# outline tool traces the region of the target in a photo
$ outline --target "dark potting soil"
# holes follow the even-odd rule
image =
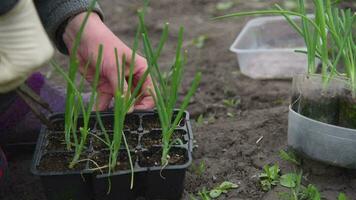
[[[63,133],[61,133],[55,134],[57,133],[52,134],[48,134],[47,137],[48,142],[45,148],[49,151],[62,151],[66,150],[66,146],[65,137],[64,131]]]
[[[146,151],[141,152],[139,156],[139,165],[142,167],[146,167],[161,166],[161,162],[162,150],[160,147],[155,147],[151,148]],[[187,153],[185,149],[181,148],[171,148],[170,152],[169,153],[170,158],[169,159],[169,165],[181,165],[185,164],[188,160]]]
[[[60,132],[65,130],[64,121],[65,120],[56,120],[54,121],[53,121],[51,125],[53,126],[49,128],[51,129],[49,130],[56,131]],[[94,119],[90,119],[89,121],[89,125],[88,125],[90,130],[93,130],[95,126],[96,122],[96,120]],[[79,130],[79,128],[83,126],[83,119],[81,118],[79,118],[77,124],[77,130]]]
[[[72,160],[73,158],[73,154],[71,153],[67,153],[55,152],[53,153],[48,153],[42,156],[38,166],[37,169],[42,172],[46,172],[69,171],[74,171],[81,170],[85,169],[86,165],[86,162],[80,162],[76,164],[73,168],[69,168],[69,164]],[[81,160],[86,158],[86,156],[82,155],[80,159]]]
[[[133,149],[138,145],[138,141],[139,135],[135,133],[133,133],[129,131],[124,131],[125,136],[129,147],[131,149]],[[95,151],[96,150],[107,149],[108,147],[105,143],[96,137],[94,136],[92,140],[92,144]],[[107,133],[110,139],[111,141],[114,133],[110,132],[108,133]],[[100,134],[98,137],[105,141],[105,138],[104,134]],[[124,145],[124,141],[122,139],[122,146]]]
[[[63,132],[57,132],[55,133],[49,134],[46,136],[47,138],[48,143],[46,144],[45,149],[48,151],[67,151],[67,148],[65,140],[65,133]],[[71,141],[73,141],[73,135],[71,135]],[[88,145],[84,145],[87,146],[84,148],[87,148]]]
[[[92,162],[91,161],[89,165],[91,170],[99,167],[107,166],[109,160],[110,152],[108,151],[99,151],[101,152],[97,152],[92,156],[92,160],[97,164],[95,164]],[[121,150],[119,153],[117,161],[117,164],[115,168],[116,172],[118,170],[130,170],[130,164],[128,155],[126,150]],[[131,154],[132,163],[135,164],[137,157],[135,153],[133,152],[131,152],[130,156]],[[101,170],[105,173],[108,172],[108,168],[106,167]],[[97,173],[101,173],[101,171],[97,169]]]
[[[142,123],[143,129],[148,130],[157,129],[161,128],[161,125],[160,120],[158,114],[154,114],[153,116],[151,115],[147,115],[143,116],[142,121]],[[184,126],[185,122],[185,116],[183,114],[181,121],[177,125],[181,127]],[[174,114],[172,121],[175,119],[175,115]]]
[[[341,97],[340,95],[340,102],[339,121],[339,126],[356,129],[356,98],[353,98],[351,92],[349,91],[345,91]]]
[[[53,125],[49,128],[52,128],[49,130],[56,131],[64,131],[65,129],[64,124],[64,120],[55,120],[57,121],[53,121],[51,125]]]
[[[158,130],[154,130],[150,132],[143,135],[141,139],[141,145],[145,148],[149,148],[155,145],[162,145],[162,131]],[[172,137],[170,141],[171,142],[175,140],[180,139],[184,145],[185,144],[188,142],[184,137],[187,133],[183,130],[177,130],[173,132]],[[178,142],[175,143],[178,144]]]
[[[137,130],[139,128],[140,120],[139,116],[135,115],[127,115],[125,119],[124,126],[125,129],[132,130]],[[103,117],[103,124],[105,129],[108,130],[112,130],[113,128],[114,123],[112,119],[112,118],[105,119],[105,117]],[[100,127],[97,128],[100,129]]]

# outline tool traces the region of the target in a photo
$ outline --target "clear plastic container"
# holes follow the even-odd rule
[[[354,119],[347,115],[340,118],[341,110],[340,111],[341,100],[349,100],[351,93],[344,93],[347,91],[347,80],[342,77],[334,77],[329,81],[327,85],[323,83],[321,75],[298,75],[293,78],[292,99],[289,111],[288,126],[288,145],[298,152],[311,158],[317,160],[333,165],[354,169],[356,169],[356,129],[341,127],[345,124],[350,125],[354,125]],[[356,112],[350,109],[349,105],[353,104],[346,101],[342,105],[346,106],[346,111],[348,114]]]
[[[247,76],[256,79],[287,79],[292,78],[294,74],[306,72],[307,67],[307,56],[304,54],[295,52],[296,49],[301,50],[305,50],[306,48],[303,38],[290,26],[283,16],[278,16],[276,17],[261,17],[250,20],[243,29],[230,48],[231,51],[236,53],[241,72]],[[297,16],[292,18],[296,23],[300,23],[300,20]]]
[[[296,151],[313,159],[333,165],[352,169],[356,169],[356,130],[333,125],[314,120],[304,116],[296,112],[290,106],[289,110],[288,129],[288,145]]]
[[[324,83],[322,76],[320,74],[308,75],[303,74],[299,74],[294,76],[292,84],[292,99],[291,104],[296,112],[303,115],[307,117],[318,121],[335,125],[338,125],[339,119],[339,99],[341,94],[344,90],[346,86],[346,80],[339,77],[333,77],[328,81]]]

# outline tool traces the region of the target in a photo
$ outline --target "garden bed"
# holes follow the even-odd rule
[[[278,156],[278,151],[287,147],[287,124],[290,89],[291,81],[256,81],[241,75],[238,70],[235,55],[229,52],[228,48],[247,20],[231,20],[206,23],[212,16],[225,14],[215,10],[216,1],[204,1],[186,0],[180,1],[169,0],[157,2],[151,0],[151,5],[154,10],[147,20],[151,28],[156,29],[152,36],[159,38],[161,20],[162,16],[169,17],[170,26],[178,26],[182,24],[186,27],[187,41],[205,33],[208,38],[203,48],[199,49],[193,46],[189,51],[189,61],[186,71],[188,78],[192,79],[192,72],[201,67],[204,76],[198,93],[188,109],[192,115],[192,119],[197,119],[202,113],[205,123],[202,125],[192,122],[197,147],[193,154],[193,166],[198,166],[201,162],[205,163],[206,169],[201,176],[192,168],[186,173],[185,190],[183,200],[190,200],[189,194],[196,193],[204,187],[211,188],[226,180],[234,182],[239,184],[239,188],[231,191],[220,199],[225,200],[244,199],[261,200],[276,200],[279,192],[284,189],[278,187],[267,193],[262,191],[258,183],[258,176],[264,165],[279,162],[283,172],[293,168],[291,164],[281,161]],[[328,166],[313,161],[305,160],[302,168],[309,181],[317,186],[327,200],[335,200],[339,192],[343,191],[351,198],[356,197],[356,172]],[[43,189],[38,178],[31,175],[28,169],[32,158],[32,153],[27,150],[19,155],[9,155],[10,162],[11,178],[0,194],[0,199],[7,200],[44,200]],[[132,24],[136,23],[135,11],[141,2],[134,3],[130,2],[102,1],[101,5],[107,16],[106,21],[124,40],[131,40],[136,30]],[[276,2],[258,1],[244,2],[238,4],[229,11],[253,9],[265,7]],[[240,99],[241,103],[235,107],[227,107],[221,102],[225,99]],[[117,19],[125,19],[125,23],[117,24]],[[183,89],[187,89],[188,83],[183,83]],[[57,85],[60,81],[55,81],[56,77],[52,76]],[[163,55],[172,55],[169,51]],[[235,116],[228,117],[229,112]],[[260,142],[255,143],[263,136]],[[174,48],[172,44],[168,49]]]

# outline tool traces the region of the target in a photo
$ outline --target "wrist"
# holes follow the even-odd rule
[[[87,13],[88,12],[83,12],[78,14],[69,20],[65,29],[62,37],[65,44],[69,51],[71,49],[74,42]],[[91,13],[89,16],[82,35],[82,41],[85,41],[86,39],[90,34],[86,34],[94,31],[95,33],[95,29],[94,27],[102,26],[104,24],[103,23],[100,17],[97,13]]]

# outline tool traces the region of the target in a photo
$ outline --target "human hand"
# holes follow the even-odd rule
[[[104,110],[108,108],[118,86],[118,76],[114,49],[116,48],[118,51],[119,62],[124,55],[126,57],[125,70],[125,76],[128,77],[129,73],[129,68],[132,54],[132,50],[123,42],[103,23],[98,15],[94,13],[91,13],[84,30],[78,52],[77,51],[80,64],[80,72],[85,75],[85,77],[90,83],[93,79],[95,74],[95,66],[99,45],[103,44],[103,58],[102,65],[100,69],[100,76],[97,88],[98,96],[97,110]],[[63,40],[69,51],[71,51],[77,33],[85,17],[86,13],[81,13],[74,17],[68,24],[63,35]],[[141,89],[141,96],[135,104],[134,109],[152,109],[154,106],[154,100],[150,93],[149,89],[153,87],[151,79],[149,75],[144,82]],[[145,58],[136,54],[133,75],[133,88],[135,87],[147,69],[147,64]],[[85,74],[84,65],[89,61],[90,62],[89,66]],[[127,82],[124,86],[127,88]]]

